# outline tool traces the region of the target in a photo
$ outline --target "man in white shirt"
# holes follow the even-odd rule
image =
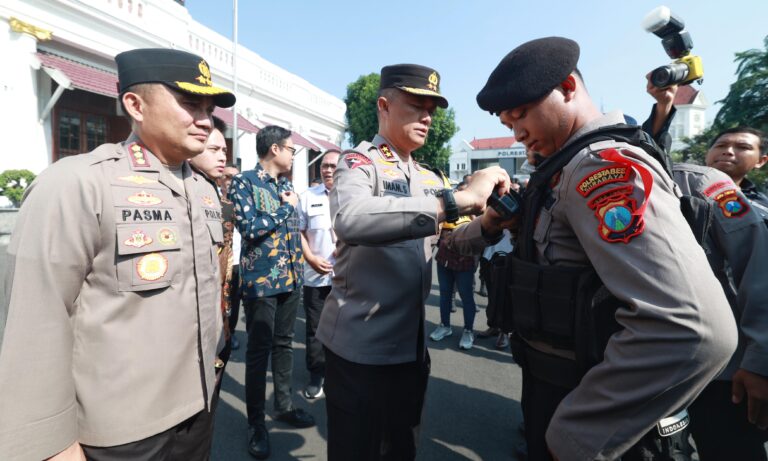
[[[340,154],[339,150],[328,150],[323,155],[320,167],[322,183],[308,189],[300,195],[300,206],[298,210],[299,224],[305,261],[305,278],[303,290],[304,307],[306,314],[306,358],[307,368],[310,373],[310,382],[302,393],[306,398],[313,399],[323,396],[323,385],[325,373],[325,358],[322,344],[314,337],[325,300],[331,289],[331,281],[336,243],[336,238],[332,228],[328,196],[333,186],[333,177]]]

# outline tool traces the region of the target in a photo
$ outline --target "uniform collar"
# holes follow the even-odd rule
[[[129,166],[132,171],[143,172],[154,172],[158,173],[158,181],[182,197],[186,197],[185,191],[179,185],[168,168],[160,162],[158,158],[145,146],[135,133],[131,133],[127,140],[123,144],[125,151],[129,161]],[[186,183],[186,177],[193,175],[187,160],[182,163],[182,177]]]

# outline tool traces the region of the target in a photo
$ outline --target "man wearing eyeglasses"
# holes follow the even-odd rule
[[[245,381],[249,436],[248,449],[250,454],[259,459],[266,459],[270,453],[269,437],[265,425],[265,400],[267,366],[271,352],[275,402],[275,419],[299,428],[315,425],[314,418],[302,409],[293,407],[291,395],[294,326],[303,278],[303,258],[296,210],[299,198],[285,175],[290,172],[296,150],[291,139],[291,131],[277,126],[267,126],[257,134],[257,152],[259,159],[255,168],[234,177],[229,192],[229,197],[235,207],[235,224],[242,237],[240,280],[246,320],[247,343]]]
[[[336,236],[333,231],[328,196],[334,185],[334,175],[341,152],[335,149],[329,149],[323,154],[320,166],[322,183],[309,188],[300,195],[299,218],[299,226],[302,236],[302,246],[306,262],[305,267],[305,278],[303,290],[303,302],[306,315],[306,365],[310,375],[310,380],[303,392],[304,398],[311,399],[322,397],[325,372],[325,359],[322,345],[315,336],[324,302],[331,290],[331,281],[336,245]]]

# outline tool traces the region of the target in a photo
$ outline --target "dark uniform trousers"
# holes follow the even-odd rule
[[[545,435],[553,415],[560,403],[571,390],[565,387],[558,386],[535,376],[527,366],[522,366],[523,378],[521,405],[524,419],[528,458],[532,461],[553,461],[546,442]],[[623,461],[690,461],[693,450],[687,441],[690,432],[687,428],[668,438],[669,445],[659,446],[659,438],[655,436],[655,427],[619,459]],[[715,458],[719,459],[753,459],[751,458]]]
[[[236,327],[239,319],[240,305],[242,298],[242,291],[240,287],[239,265],[232,265],[232,274],[230,286],[230,293],[229,297],[230,303],[229,327],[231,335],[235,333]],[[235,258],[239,258],[239,255],[235,255]]]
[[[767,458],[764,444],[768,439],[768,431],[759,430],[756,425],[749,422],[747,418],[747,401],[746,396],[739,405],[731,403],[732,381],[716,381],[710,383],[694,402],[689,409],[691,416],[691,429],[699,457],[701,461],[736,460],[765,461]]]
[[[430,368],[429,354],[421,361],[392,365],[366,365],[347,361],[326,348],[327,378],[325,388],[328,419],[328,461],[400,461],[413,460],[416,454],[422,411]]]
[[[331,290],[331,286],[326,286],[314,287],[305,285],[303,288],[303,300],[306,313],[306,342],[307,346],[306,355],[306,362],[307,370],[313,375],[325,376],[325,359],[322,343],[315,337],[324,303]]]
[[[212,402],[211,412],[203,410],[184,421],[165,431],[142,440],[117,446],[105,447],[82,446],[83,450],[88,461],[139,461],[152,460],[175,461],[206,460],[210,459],[211,441],[209,432],[213,422],[213,415],[219,398],[215,397]]]

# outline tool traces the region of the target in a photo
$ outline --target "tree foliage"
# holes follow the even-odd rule
[[[683,151],[672,153],[674,159],[700,164],[704,164],[704,160],[707,150],[717,134],[725,129],[737,126],[747,126],[760,129],[764,131],[768,131],[768,35],[764,40],[764,49],[753,49],[736,53],[735,60],[738,64],[736,75],[737,79],[731,86],[726,97],[718,102],[723,104],[718,113],[712,126],[693,138],[683,139],[687,146]],[[768,171],[764,168],[760,170],[754,170],[747,175],[749,179],[762,188],[768,187]]]
[[[376,103],[380,81],[380,76],[376,72],[361,77],[347,86],[347,94],[345,100],[347,107],[347,128],[352,144],[356,145],[364,141],[371,140],[378,131],[378,124]],[[433,116],[428,138],[424,146],[413,153],[415,159],[423,163],[445,169],[451,152],[448,143],[458,130],[455,121],[455,112],[451,109],[438,108]]]
[[[32,182],[35,178],[35,174],[30,171],[25,169],[19,170],[7,170],[0,174],[0,194],[8,198],[12,203],[14,207],[19,207],[25,190]]]

